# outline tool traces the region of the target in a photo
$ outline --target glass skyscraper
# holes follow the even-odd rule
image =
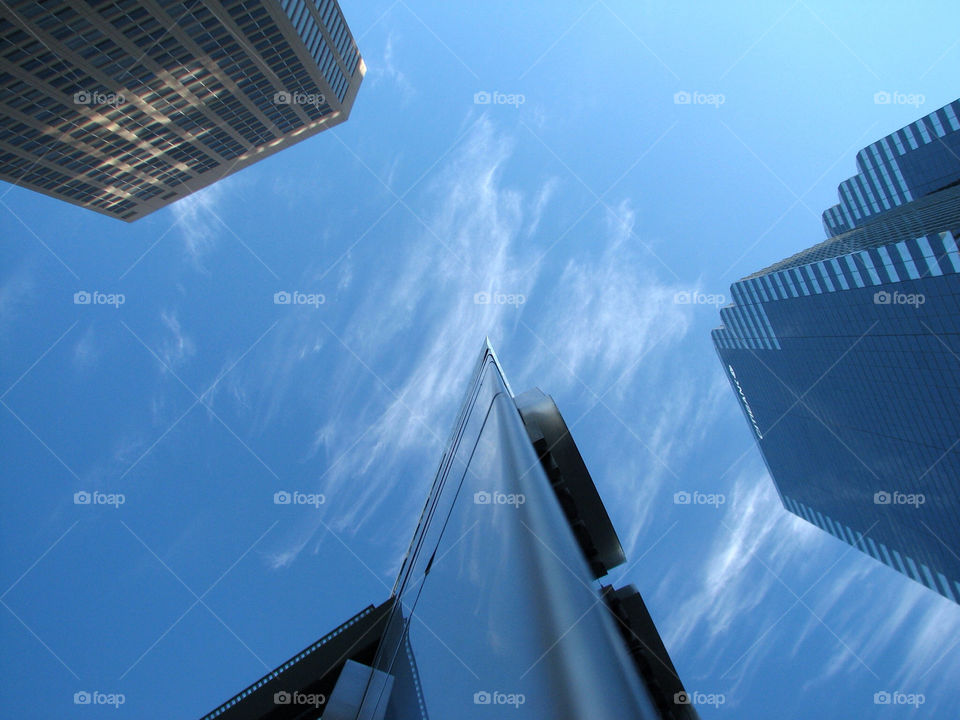
[[[410,720],[505,717],[515,709],[520,718],[562,718],[694,720],[698,717],[639,594],[631,585],[617,589],[596,582],[624,559],[620,543],[582,459],[553,400],[536,389],[515,397],[491,348],[484,348],[389,601],[366,609],[204,717],[208,720],[245,720],[322,717],[326,720]]]
[[[856,175],[839,185],[839,203],[822,214],[827,240],[731,285],[732,304],[721,309],[722,326],[712,331],[715,347],[786,509],[953,601],[960,602],[960,251],[960,101],[954,101],[859,151]]]
[[[261,159],[347,119],[366,69],[336,0],[224,0],[214,3],[178,0],[106,0],[79,3],[66,0],[10,0],[0,5],[0,179],[127,221],[135,220]]]

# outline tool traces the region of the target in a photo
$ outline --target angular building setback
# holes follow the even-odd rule
[[[732,304],[721,309],[722,326],[713,331],[713,342],[786,509],[953,601],[960,602],[960,330],[960,101],[954,101],[858,152],[857,174],[839,185],[840,203],[824,212],[823,220],[829,239],[735,283],[731,288]]]
[[[8,0],[0,5],[0,179],[127,221],[133,221],[276,152],[346,120],[366,69],[336,0],[223,0],[215,3],[198,0]]]
[[[412,720],[497,717],[558,718],[693,720],[698,718],[639,593],[631,586],[615,589],[594,582],[625,560],[620,543],[580,455],[553,400],[536,389],[515,397],[489,344],[485,346],[389,601],[365,610],[205,716],[202,720],[278,720],[307,717],[329,720]]]

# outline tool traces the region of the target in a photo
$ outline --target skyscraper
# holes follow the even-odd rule
[[[106,0],[91,2],[11,0],[0,5],[0,179],[127,221],[135,220],[265,157],[346,120],[366,69],[336,0],[226,0],[222,2]]]
[[[839,203],[822,214],[829,239],[732,284],[732,304],[721,309],[722,326],[713,331],[713,342],[786,509],[957,603],[960,596],[960,329],[960,101],[954,101],[859,151],[856,175],[839,185]]]
[[[503,710],[520,709],[519,718],[657,718],[663,720],[695,720],[697,716],[639,593],[632,587],[597,587],[593,582],[625,560],[620,543],[574,441],[551,398],[536,389],[515,397],[491,348],[484,348],[389,601],[366,609],[205,716],[204,720],[270,720],[321,715],[326,720],[390,720],[504,717]]]

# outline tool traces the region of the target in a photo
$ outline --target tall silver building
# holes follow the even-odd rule
[[[135,220],[278,151],[347,120],[366,68],[336,0],[89,0],[9,0],[0,4],[0,177],[4,180],[127,221]]]
[[[616,589],[596,582],[625,559],[619,541],[577,448],[553,400],[536,389],[515,397],[489,344],[482,354],[389,600],[361,612],[205,716],[204,720],[247,720],[322,717],[326,720],[413,720],[490,717],[691,720],[698,718],[639,593],[631,586]]]

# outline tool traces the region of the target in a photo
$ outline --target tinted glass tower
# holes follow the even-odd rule
[[[723,325],[712,332],[715,346],[786,509],[957,603],[960,597],[960,329],[960,101],[955,101],[859,151],[856,175],[839,185],[839,203],[825,211],[823,220],[829,239],[735,283],[731,288],[733,304],[721,309]]]
[[[2,179],[130,222],[275,152],[348,119],[365,67],[336,0],[224,0],[214,3],[178,0],[102,0],[77,3],[66,0],[10,0],[0,4],[0,173]]]
[[[555,719],[562,718],[696,720],[697,716],[640,595],[631,585],[618,589],[595,582],[624,559],[620,543],[579,453],[553,400],[536,389],[515,397],[490,346],[482,353],[390,599],[378,606],[369,607],[204,717],[208,720],[244,720],[322,717],[326,720],[409,720],[508,717]]]

